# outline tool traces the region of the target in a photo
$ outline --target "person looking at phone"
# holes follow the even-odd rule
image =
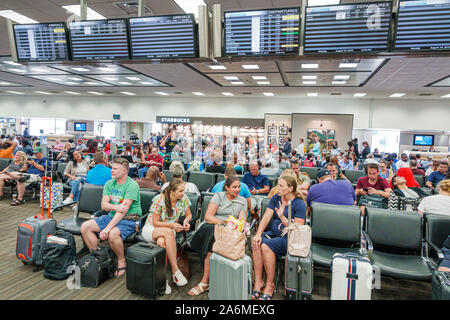
[[[176,232],[189,231],[190,227],[189,223],[192,218],[190,207],[191,203],[185,192],[185,182],[173,178],[164,192],[154,197],[150,208],[149,215],[143,228],[142,235],[147,242],[155,243],[165,249],[167,258],[171,266],[172,274],[172,279],[177,286],[185,286],[188,282],[178,267],[177,262]],[[171,290],[167,280],[166,287],[166,294],[170,294]],[[185,217],[183,224],[178,223],[181,216]]]
[[[357,182],[356,191],[356,196],[365,196],[374,194],[381,196],[385,198],[389,198],[390,193],[392,190],[387,180],[379,176],[379,168],[378,164],[372,163],[367,164],[365,169],[367,176],[359,178]]]

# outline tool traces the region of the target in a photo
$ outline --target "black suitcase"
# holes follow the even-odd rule
[[[432,278],[432,299],[435,300],[450,300],[450,272],[436,271],[435,271]]]
[[[165,264],[166,254],[164,249],[156,245],[144,242],[140,242],[129,247],[126,254],[126,286],[128,290],[134,293],[149,297],[155,299],[157,295],[164,295],[166,286],[166,279]]]

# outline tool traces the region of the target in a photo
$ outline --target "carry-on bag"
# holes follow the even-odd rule
[[[32,216],[19,223],[16,246],[16,257],[22,261],[25,264],[35,265],[34,271],[37,271],[39,266],[41,266],[43,262],[43,253],[48,236],[54,233],[56,229],[56,221],[51,218],[50,203],[48,205],[48,216],[44,217],[44,205],[42,205],[41,211],[41,215]],[[51,178],[43,177],[43,186],[47,180],[51,191],[52,182]]]
[[[212,253],[209,259],[210,265],[209,288],[209,300],[250,300],[252,287],[252,261],[250,257],[245,254],[243,258],[236,260],[232,260],[215,253]]]
[[[285,263],[285,294],[288,300],[309,300],[312,298],[313,282],[313,265],[310,251],[307,257],[299,257],[286,254]]]
[[[95,288],[108,279],[112,277],[115,270],[115,257],[114,252],[109,248],[103,247],[96,250],[91,250],[91,253],[86,255],[81,258],[77,265],[80,269],[80,278],[82,287],[88,287]]]
[[[56,230],[52,235],[48,237],[44,250],[43,257],[44,272],[43,274],[45,278],[53,280],[61,280],[65,279],[70,275],[67,271],[70,265],[76,265],[76,248],[74,236],[70,233],[63,230]]]
[[[238,260],[244,257],[245,253],[245,247],[246,235],[242,232],[235,229],[231,229],[225,226],[220,224],[216,224],[214,228],[214,235],[215,241],[212,248],[212,251],[223,256],[228,258],[232,260]]]
[[[450,272],[439,271],[435,271],[433,274],[432,279],[432,300],[450,300]]]
[[[351,253],[340,254],[336,252],[333,256],[331,267],[332,271],[331,300],[370,300],[373,280],[373,269],[371,261],[367,258]]]
[[[154,244],[143,242],[139,242],[129,247],[126,254],[126,286],[129,291],[138,294],[155,299],[157,295],[164,295],[166,287],[166,277],[165,266],[166,254],[163,248]]]
[[[53,209],[63,204],[63,184],[59,182],[55,182],[57,183],[52,183],[51,188],[46,186],[42,183],[40,190],[40,206],[44,205],[45,210],[46,208],[47,210],[50,202],[51,209]],[[44,197],[44,199],[41,198]]]

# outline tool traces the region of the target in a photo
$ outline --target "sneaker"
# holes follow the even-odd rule
[[[73,203],[73,199],[69,197],[67,198],[63,201],[64,206],[65,205],[72,203]]]
[[[71,207],[71,208],[73,211],[77,211],[78,207],[76,204]]]
[[[171,288],[169,284],[169,283],[168,279],[166,282],[166,286],[165,293],[167,295],[171,294]]]
[[[172,275],[174,283],[178,286],[183,286],[187,284],[188,282],[187,280],[184,276],[180,270],[181,269],[178,269],[175,274]]]

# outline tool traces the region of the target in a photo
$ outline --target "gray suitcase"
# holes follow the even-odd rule
[[[286,297],[290,300],[310,300],[312,296],[313,284],[313,266],[311,256],[311,250],[307,257],[302,257],[292,256],[286,253],[285,264],[285,287]]]
[[[56,220],[51,219],[50,206],[48,207],[48,217],[44,217],[44,209],[42,209],[42,214],[30,217],[20,223],[18,229],[16,248],[16,256],[25,264],[35,265],[34,271],[37,271],[37,267],[43,265],[43,254],[47,239],[47,237],[56,231]]]
[[[213,252],[210,259],[209,300],[250,300],[252,287],[252,261],[250,257],[246,255],[242,258],[235,261],[227,258]]]
[[[432,300],[450,300],[450,272],[436,271],[435,271],[432,278]]]

